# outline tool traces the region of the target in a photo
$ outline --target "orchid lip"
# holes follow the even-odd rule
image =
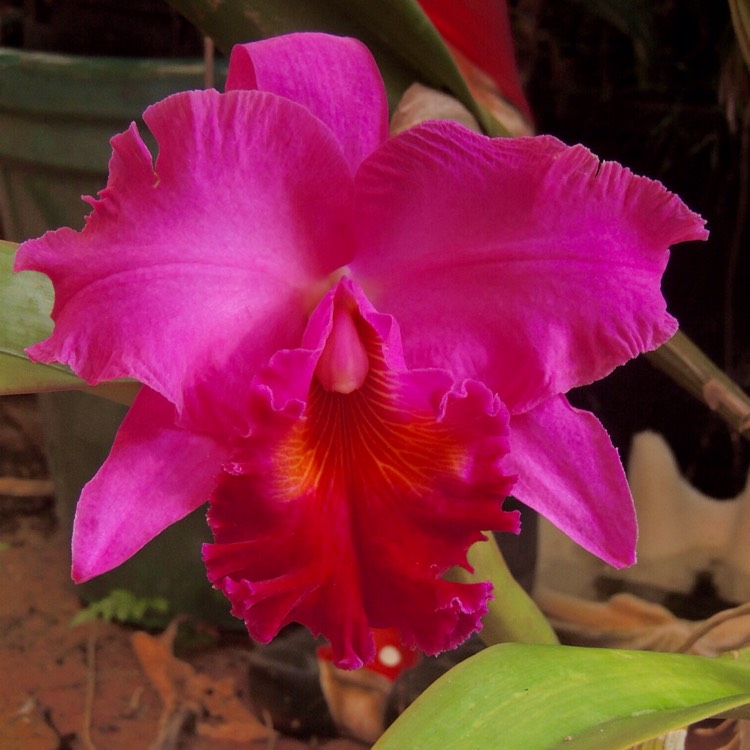
[[[480,627],[491,590],[491,583],[463,584],[447,580],[443,575],[453,566],[467,566],[466,551],[488,529],[517,531],[517,516],[501,507],[515,480],[501,466],[508,451],[508,411],[486,386],[475,380],[457,385],[449,372],[435,368],[410,371],[405,365],[397,320],[373,307],[357,282],[343,277],[311,314],[299,349],[278,351],[253,382],[248,412],[252,421],[249,435],[235,446],[231,465],[226,465],[211,496],[208,517],[215,541],[202,549],[210,581],[230,598],[234,615],[243,618],[252,637],[266,643],[288,622],[298,622],[329,639],[336,664],[353,669],[376,658],[371,628],[394,626],[405,644],[433,654],[456,646]]]

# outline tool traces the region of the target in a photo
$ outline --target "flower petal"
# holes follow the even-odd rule
[[[543,515],[572,539],[589,551],[617,568],[634,564],[637,527],[633,502],[619,456],[602,425],[593,414],[573,408],[563,396],[547,400],[527,413],[511,417],[511,451],[506,464],[520,476],[513,492],[514,496]]]
[[[236,46],[232,50],[226,89],[258,89],[278,94],[299,103],[324,122],[336,134],[353,173],[362,160],[384,142],[388,136],[388,107],[385,89],[377,66],[369,50],[358,40],[317,33],[297,33]]]
[[[637,177],[615,163],[601,163],[582,146],[569,148],[552,137],[490,139],[449,123],[426,123],[394,138],[363,164],[356,178],[355,201],[358,255],[349,266],[377,307],[394,315],[402,326],[405,353],[409,367],[444,366],[456,377],[476,377],[495,390],[514,413],[529,409],[543,399],[600,378],[639,352],[655,348],[675,332],[675,321],[666,313],[660,282],[671,243],[706,237],[702,220],[656,182]]]
[[[73,579],[79,583],[106,572],[121,564],[167,527],[185,516],[207,500],[226,452],[225,448],[210,438],[175,428],[175,407],[153,391],[142,388],[119,429],[110,456],[95,476],[84,488],[77,506],[73,532]]]
[[[306,294],[349,258],[351,247],[348,228],[340,222],[348,212],[352,180],[335,139],[319,121],[297,105],[266,93],[201,91],[175,95],[149,108],[143,116],[158,141],[159,155],[155,165],[135,126],[114,139],[110,178],[81,233],[66,228],[20,246],[16,268],[39,270],[49,275],[55,287],[54,334],[28,352],[36,360],[65,362],[90,383],[127,376],[141,380],[182,409],[184,392],[200,384],[214,388],[212,408],[231,415],[236,394],[245,389],[252,372],[281,346],[297,343],[313,301]]]
[[[251,408],[254,417],[250,436],[239,444],[210,501],[209,520],[216,543],[203,548],[210,580],[233,601],[233,612],[244,619],[252,636],[265,642],[293,620],[330,639],[337,664],[353,669],[374,658],[371,627],[397,627],[404,642],[432,654],[456,646],[478,628],[491,590],[490,584],[463,585],[446,582],[441,577],[453,565],[467,566],[466,551],[471,544],[483,538],[483,529],[517,530],[517,516],[500,508],[513,482],[498,464],[507,450],[507,411],[481,383],[470,381],[456,389],[449,374],[438,370],[407,371],[400,368],[398,329],[390,317],[376,313],[356,285],[344,278],[313,313],[310,330],[320,333],[312,348],[279,352],[254,384]],[[328,391],[314,374],[341,308],[349,310],[370,360],[368,375],[361,387],[351,392]]]

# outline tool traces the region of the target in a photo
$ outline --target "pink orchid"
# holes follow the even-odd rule
[[[89,383],[130,376],[144,383],[102,468],[82,493],[74,525],[73,577],[80,582],[120,564],[166,527],[210,499],[208,518],[215,540],[203,552],[210,580],[229,597],[254,638],[267,641],[293,620],[329,637],[337,664],[353,668],[373,658],[372,628],[395,626],[405,643],[431,653],[454,647],[479,627],[492,585],[453,583],[442,578],[449,566],[466,565],[466,549],[488,529],[516,531],[517,518],[500,507],[508,491],[543,514],[584,547],[618,567],[633,562],[636,529],[633,506],[618,456],[598,419],[571,407],[563,394],[666,340],[676,329],[659,290],[670,244],[705,237],[702,220],[660,185],[549,137],[492,140],[449,122],[428,122],[389,140],[385,91],[373,59],[358,41],[317,34],[299,34],[236,47],[231,60],[227,90],[178,93],[149,108],[143,117],[159,146],[155,164],[135,125],[114,138],[109,180],[80,233],[65,228],[26,243],[18,251],[17,268],[43,271],[55,285],[54,334],[28,351],[33,360],[64,362]]]

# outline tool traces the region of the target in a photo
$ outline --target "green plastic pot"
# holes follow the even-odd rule
[[[110,153],[109,139],[136,121],[147,106],[177,91],[203,88],[204,70],[202,62],[187,60],[87,57],[31,52],[0,48],[0,209],[6,240],[19,241],[59,226],[81,227],[88,208],[79,200],[82,194],[94,194],[105,185]],[[217,71],[220,84],[224,77],[224,68]],[[147,129],[139,122],[142,134],[148,139]]]
[[[6,239],[20,241],[60,226],[81,227],[88,208],[81,200],[81,195],[95,195],[106,183],[111,136],[126,129],[148,105],[176,91],[203,88],[204,63],[192,60],[84,57],[0,49],[0,215]],[[209,537],[203,509],[165,531],[129,561],[114,571],[77,587],[81,596],[88,601],[102,598],[115,589],[126,589],[138,597],[164,597],[170,602],[171,614],[188,613],[221,625],[236,626],[239,622],[228,614],[228,604],[208,583],[200,557],[200,544]],[[126,409],[88,394],[73,392],[40,396],[47,438],[49,462],[56,489],[58,515],[66,533],[70,532],[75,506],[82,486],[91,478],[106,457]],[[217,70],[218,83],[223,83],[225,68]],[[146,138],[147,129],[140,123],[142,133]]]

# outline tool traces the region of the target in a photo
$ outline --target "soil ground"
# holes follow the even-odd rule
[[[165,729],[165,706],[154,675],[147,676],[134,650],[134,629],[100,620],[73,627],[70,621],[82,607],[69,578],[69,542],[57,527],[51,485],[47,476],[35,398],[21,396],[0,399],[0,748],[6,750],[138,750],[150,748],[192,750],[234,750],[244,748],[291,750],[313,747],[334,750],[361,750],[364,746],[347,739],[303,741],[275,734],[247,740],[248,723],[229,722],[216,707],[193,727],[185,720],[169,738]],[[221,637],[216,645],[181,656],[192,668],[207,696],[223,685],[231,685],[227,706],[236,698],[248,707],[247,642]],[[190,668],[175,662],[182,676],[173,677],[174,687]]]

